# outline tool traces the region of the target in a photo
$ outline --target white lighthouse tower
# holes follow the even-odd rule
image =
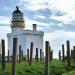
[[[13,39],[14,37],[18,38],[18,43],[17,50],[18,48],[17,53],[18,56],[19,54],[19,46],[20,44],[23,51],[23,55],[26,56],[27,54],[27,49],[30,49],[30,45],[32,41],[34,43],[33,50],[34,48],[33,53],[33,58],[35,55],[36,48],[38,48],[39,53],[41,48],[43,51],[43,38],[44,32],[40,31],[37,31],[37,27],[36,24],[33,24],[33,30],[24,30],[25,25],[24,22],[23,14],[19,9],[17,6],[16,9],[12,14],[12,18],[11,25],[12,33],[8,33],[7,35],[8,39],[8,49],[11,57],[12,53],[13,49],[12,51],[13,47]]]

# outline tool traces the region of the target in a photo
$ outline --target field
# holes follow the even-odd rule
[[[20,63],[17,63],[17,75],[44,75],[44,67],[45,66],[43,60],[42,62],[36,62],[36,61],[34,61],[32,62],[32,66],[29,66],[29,65],[27,61],[24,61]],[[73,64],[71,64],[72,66],[71,67],[67,67],[67,63],[63,63],[62,61],[59,61],[59,60],[53,60],[53,61],[49,62],[49,73],[50,75],[62,75],[63,74],[63,75],[75,75],[75,71],[72,71],[72,70],[75,70],[75,68],[73,67],[74,63]],[[2,69],[1,69],[1,64],[0,64],[0,75],[11,75],[11,72],[12,72],[12,66],[11,63],[6,63],[6,70],[5,71],[2,71]],[[71,71],[70,73],[69,71]],[[69,72],[69,73],[68,72]]]

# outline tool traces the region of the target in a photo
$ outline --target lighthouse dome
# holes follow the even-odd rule
[[[23,15],[24,14],[20,11],[18,6],[16,6],[16,10],[11,14],[15,15],[13,14],[19,14]]]
[[[23,21],[23,13],[18,9],[20,8],[16,6],[16,10],[12,13],[12,20],[14,21],[18,20],[19,21]]]

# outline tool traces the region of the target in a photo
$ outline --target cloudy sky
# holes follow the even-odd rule
[[[32,24],[35,23],[36,23],[38,28],[36,29],[41,30],[45,32],[44,39],[45,40],[49,40],[53,50],[54,50],[54,57],[58,57],[58,55],[57,55],[59,50],[61,50],[61,45],[64,44],[65,44],[65,46],[66,46],[66,41],[66,40],[70,40],[71,42],[71,46],[75,45],[75,0],[0,0],[0,40],[3,39],[5,39],[6,40],[6,44],[7,44],[7,33],[10,33],[11,31],[10,24],[12,13],[16,8],[14,7],[19,6],[20,10],[24,13],[25,22],[26,26],[25,24],[26,29],[32,29]],[[65,47],[65,49],[67,48]]]

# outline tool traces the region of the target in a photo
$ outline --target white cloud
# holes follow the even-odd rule
[[[72,19],[71,19],[69,15],[66,15],[62,16],[53,16],[49,18],[59,21],[61,21],[65,24],[69,23]]]
[[[20,3],[20,4],[24,3],[27,4],[27,8],[32,10],[35,11],[39,9],[42,9],[47,8],[48,5],[47,0],[35,0],[37,1],[33,0],[21,0]]]
[[[22,4],[27,7],[28,10],[28,9],[32,11],[36,11],[40,9],[43,9],[44,10],[46,8],[50,9],[50,10],[53,9],[53,10],[58,10],[63,12],[66,12],[66,15],[62,17],[58,17],[57,15],[56,17],[54,16],[56,19],[61,20],[63,21],[64,23],[67,23],[70,22],[71,20],[75,20],[75,10],[74,9],[75,9],[75,0],[20,0],[20,4]],[[38,16],[38,17],[40,17]],[[58,17],[58,18],[57,17]]]
[[[39,27],[39,25],[44,26],[49,26],[49,24],[47,23],[39,22],[35,20],[33,20],[26,18],[25,21],[26,27],[31,27],[33,23],[34,24],[37,24]]]
[[[1,16],[0,17],[0,24],[8,24],[9,26],[10,22],[10,18],[9,17]]]
[[[47,40],[51,40],[49,41],[61,39],[63,40],[74,39],[75,37],[75,32],[72,32],[68,31],[70,32],[62,31],[56,31],[54,32],[46,33],[44,39]]]
[[[46,17],[42,15],[35,15],[34,19],[35,17],[35,19],[39,18],[42,19],[46,19]]]
[[[44,8],[48,8],[51,9],[49,7],[51,6],[56,8],[57,9],[61,10],[62,11],[68,11],[72,10],[75,4],[75,0],[35,0],[37,1],[33,0],[20,0],[21,3],[27,3],[29,9],[37,10],[40,9]],[[37,9],[34,9],[35,8]]]

